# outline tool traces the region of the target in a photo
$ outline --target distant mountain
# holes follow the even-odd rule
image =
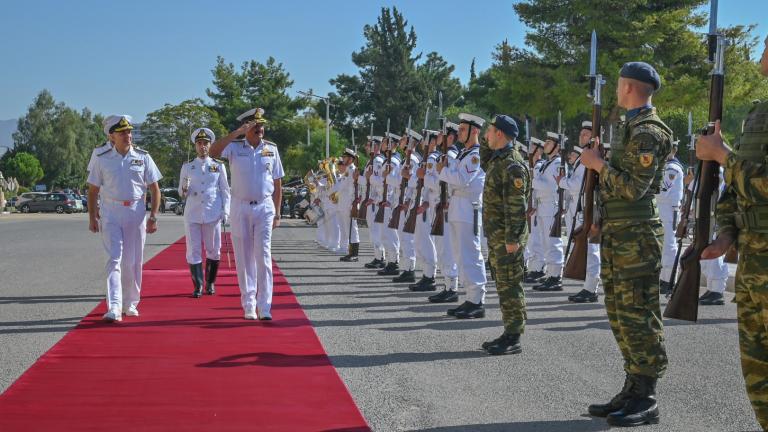
[[[16,131],[17,127],[18,119],[11,119],[9,120],[0,120],[0,146],[8,146],[12,147],[13,143],[12,134]],[[0,151],[0,153],[4,153],[4,151]]]

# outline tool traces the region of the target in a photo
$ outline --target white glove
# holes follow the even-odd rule
[[[223,225],[227,225],[229,221],[229,215],[227,214],[223,214],[221,221]]]

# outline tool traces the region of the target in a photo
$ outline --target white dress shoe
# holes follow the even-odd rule
[[[111,310],[104,314],[102,320],[105,322],[109,323],[118,322],[122,320],[122,318],[121,313],[117,310]]]
[[[244,319],[249,320],[257,320],[258,318],[255,308],[249,308],[245,310]]]

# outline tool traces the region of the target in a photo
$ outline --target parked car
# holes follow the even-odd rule
[[[177,203],[173,205],[171,209],[175,214],[179,216],[183,215],[185,206],[185,201],[178,201]]]
[[[292,218],[303,218],[308,206],[299,204],[305,199],[309,200],[309,193],[306,186],[301,186],[295,188],[292,194],[285,196],[288,204],[288,212],[282,213]]]
[[[43,193],[35,196],[19,205],[19,209],[22,213],[39,212],[71,213],[74,211],[78,211],[75,196],[70,194],[60,193]]]
[[[34,197],[38,196],[42,196],[48,194],[45,192],[27,192],[22,194],[18,197],[17,203],[16,201],[18,207],[19,206],[26,201],[32,200]]]
[[[174,208],[177,203],[178,205],[178,200],[172,197],[165,197],[164,203],[165,207],[165,211],[173,211]]]

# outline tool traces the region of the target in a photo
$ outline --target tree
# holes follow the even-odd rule
[[[336,87],[336,92],[331,94],[331,101],[336,108],[332,113],[333,121],[342,128],[343,135],[348,136],[352,125],[374,123],[376,134],[384,133],[389,118],[391,131],[401,133],[406,126],[409,115],[413,118],[413,125],[423,125],[424,114],[428,105],[435,113],[438,89],[444,92],[444,102],[449,103],[461,95],[461,88],[457,79],[452,77],[454,66],[450,65],[436,52],[428,53],[425,61],[420,63],[423,54],[415,52],[417,37],[414,29],[396,8],[382,8],[375,25],[366,25],[362,31],[367,43],[358,51],[352,54],[352,61],[360,69],[357,75],[340,74],[329,82]],[[431,126],[436,127],[436,121]]]
[[[310,169],[318,170],[318,161],[325,158],[325,121],[316,116],[313,116],[303,120],[304,140],[296,142],[289,146],[281,158],[285,172],[289,176],[302,176]],[[350,145],[348,140],[340,135],[339,131],[335,130],[331,130],[330,141],[330,154],[337,157],[343,152],[344,148]],[[306,140],[306,127],[309,126],[311,131],[310,136],[310,143],[308,147]]]
[[[36,182],[44,177],[44,172],[38,159],[33,154],[26,152],[18,152],[5,162],[5,177],[14,177],[18,179],[20,184],[30,187],[34,186]]]
[[[195,149],[190,137],[194,130],[201,127],[206,127],[210,129],[219,137],[226,135],[228,131],[221,123],[218,113],[205,105],[201,99],[192,99],[184,101],[177,105],[166,104],[161,108],[148,114],[145,121],[141,127],[141,140],[140,145],[149,151],[163,176],[162,184],[167,185],[177,185],[179,172],[183,163],[195,157]]]

